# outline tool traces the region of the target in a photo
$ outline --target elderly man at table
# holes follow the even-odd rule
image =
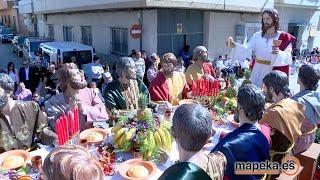
[[[114,109],[118,109],[124,110],[135,109],[139,108],[138,105],[138,101],[140,94],[143,94],[149,96],[149,93],[147,88],[141,80],[137,78],[136,73],[136,69],[134,60],[130,57],[123,57],[118,60],[116,64],[116,71],[118,78],[109,84],[104,93],[104,97],[106,106],[110,111]]]
[[[258,175],[243,175],[239,176],[235,175],[234,170],[234,166],[235,162],[239,161],[244,162],[263,162],[269,158],[270,142],[270,129],[268,126],[259,124],[258,121],[262,118],[265,102],[262,93],[258,88],[253,85],[245,85],[239,89],[237,98],[238,102],[237,107],[237,117],[239,117],[240,127],[225,136],[215,147],[211,152],[220,151],[226,156],[227,160],[227,169],[225,173],[225,176],[231,179],[255,179],[262,178]]]
[[[56,121],[63,113],[67,114],[68,112],[73,110],[77,105],[80,112],[79,121],[80,127],[80,131],[89,128],[93,127],[93,121],[104,121],[108,120],[108,115],[105,109],[104,105],[98,96],[90,89],[86,87],[87,83],[84,78],[84,76],[79,70],[75,64],[71,63],[66,63],[63,67],[59,69],[59,78],[60,86],[62,93],[52,96],[49,100],[45,102],[45,110],[48,116],[49,124],[51,128],[55,129],[55,125]]]
[[[320,92],[316,92],[320,78],[320,72],[310,65],[303,65],[299,68],[298,79],[298,83],[300,86],[300,92],[291,98],[304,105],[306,109],[304,113],[305,119],[302,124],[301,130],[302,134],[295,143],[294,150],[293,148],[294,154],[297,154],[307,150],[314,141],[316,137],[316,132],[317,126],[320,122]]]
[[[178,107],[174,114],[172,122],[172,134],[175,139],[178,146],[179,156],[179,163],[176,164],[170,167],[161,175],[160,180],[183,179],[193,180],[199,179],[203,180],[208,179],[223,179],[223,175],[225,170],[226,161],[226,157],[220,152],[215,152],[208,155],[203,152],[203,147],[211,135],[212,131],[212,123],[211,116],[207,109],[198,104],[185,104]]]
[[[206,47],[202,46],[197,46],[194,50],[192,59],[193,63],[187,69],[185,75],[186,73],[186,80],[189,85],[191,85],[193,82],[203,78],[204,79],[206,79],[213,80],[215,76],[216,77],[215,71],[211,63],[210,64],[210,59]]]
[[[162,69],[158,72],[156,77],[154,78],[149,87],[150,96],[152,101],[165,101],[169,102],[173,105],[178,105],[178,102],[183,99],[187,97],[187,93],[189,89],[185,79],[185,77],[184,73],[182,73],[174,71],[177,64],[177,60],[173,53],[166,53],[161,60]]]
[[[270,157],[270,159],[277,162],[281,162],[283,158],[286,155],[290,154],[293,148],[296,141],[301,135],[301,129],[302,123],[305,119],[304,113],[304,109],[303,105],[295,101],[290,98],[290,93],[288,77],[284,72],[278,71],[273,71],[266,75],[263,79],[263,90],[266,95],[266,99],[270,99],[275,103],[267,108],[262,118],[259,122],[262,123],[267,123],[272,129],[272,137],[271,135],[272,143]]]
[[[50,130],[47,125],[46,117],[40,109],[39,105],[33,101],[23,102],[25,101],[16,101],[11,98],[10,95],[14,88],[14,83],[9,76],[3,73],[0,73],[0,130],[1,128],[0,137],[0,153],[10,150],[15,149],[24,149],[33,148],[36,144],[38,142],[48,145],[52,145],[56,139],[55,133]]]

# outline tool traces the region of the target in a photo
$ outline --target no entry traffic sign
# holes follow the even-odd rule
[[[140,25],[136,24],[135,24],[131,26],[130,30],[130,34],[133,39],[139,39],[141,37],[142,31],[142,27]]]

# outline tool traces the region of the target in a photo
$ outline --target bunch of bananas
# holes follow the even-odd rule
[[[169,152],[171,151],[172,147],[172,137],[168,126],[164,124],[158,128],[158,129],[153,132],[152,130],[148,130],[147,133],[145,140],[151,147],[155,144],[155,147],[160,148]],[[113,133],[113,140],[117,147],[121,149],[123,148],[125,143],[131,140],[133,136],[137,133],[137,129],[133,128],[129,129],[128,127],[125,127],[121,124],[117,124],[112,128],[111,132]],[[150,153],[149,151],[147,156],[150,156],[151,151]]]
[[[134,136],[136,132],[136,128],[129,129],[128,127],[123,127],[119,124],[117,124],[112,128],[111,132],[113,133],[113,140],[115,144],[119,149],[123,148],[125,143],[126,142],[130,141],[130,139]]]
[[[172,148],[172,137],[170,131],[167,127],[163,126],[159,126],[161,127],[159,128],[155,131],[153,135],[155,140],[155,143],[158,148],[162,148],[164,150],[168,152],[170,152]]]

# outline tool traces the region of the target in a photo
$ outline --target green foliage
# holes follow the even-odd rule
[[[139,108],[143,109],[147,107],[149,102],[149,98],[147,94],[141,94],[143,93],[139,94],[138,104]]]
[[[229,98],[233,98],[237,96],[237,90],[233,87],[229,87],[226,92],[226,96]]]
[[[315,142],[316,143],[320,144],[320,130],[319,127],[316,131],[316,135]]]
[[[235,86],[237,82],[237,79],[235,74],[231,74],[230,76],[230,80],[231,86]]]
[[[250,79],[251,75],[251,71],[250,70],[246,68],[245,70],[244,68],[244,75],[245,79]]]

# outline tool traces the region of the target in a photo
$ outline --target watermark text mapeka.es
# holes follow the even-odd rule
[[[234,165],[235,174],[240,175],[256,175],[273,174],[277,174],[284,173],[288,175],[294,175],[299,172],[300,164],[299,160],[296,158],[292,156],[288,156],[282,159],[281,165],[279,162],[274,162],[267,160],[263,162],[236,162]]]

